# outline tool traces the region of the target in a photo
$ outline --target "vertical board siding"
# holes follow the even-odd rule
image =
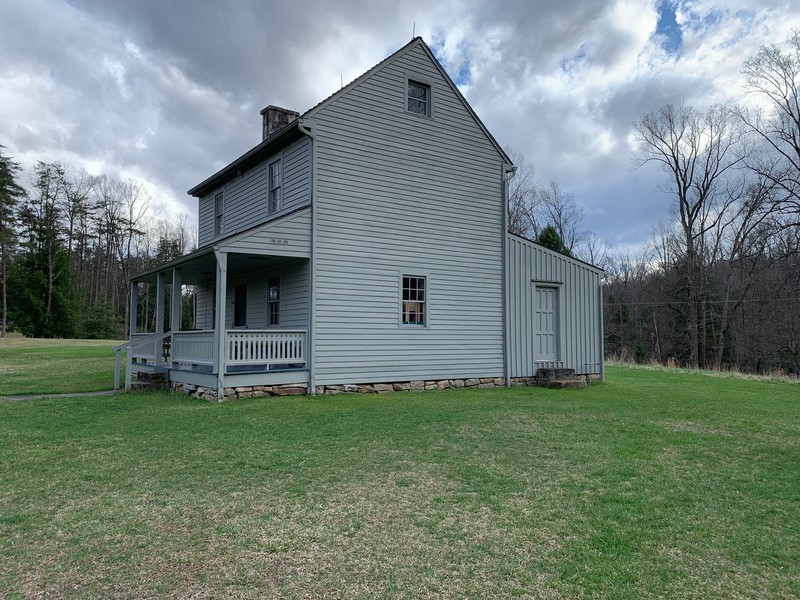
[[[598,364],[603,359],[599,355],[601,328],[599,320],[599,293],[601,271],[510,234],[507,239],[509,276],[509,345],[510,373],[512,377],[523,377],[536,375],[536,324],[533,318],[536,310],[536,282],[558,284],[561,315],[559,325],[561,329],[560,358],[566,368],[575,369],[576,373],[599,372]]]
[[[503,376],[502,245],[502,157],[420,46],[414,46],[318,111],[312,118],[317,144],[317,214],[315,362],[317,384]],[[401,279],[403,274],[427,276],[427,327],[400,325]],[[430,81],[433,87],[432,119],[405,112],[407,77]]]
[[[221,237],[226,237],[239,231],[245,230],[261,222],[278,217],[310,203],[311,195],[311,139],[303,138],[282,151],[272,156],[200,199],[199,204],[199,247],[205,246],[213,241],[214,197],[219,191],[224,191],[223,231]],[[267,215],[267,202],[269,186],[269,164],[281,158],[283,159],[283,209],[273,215]]]

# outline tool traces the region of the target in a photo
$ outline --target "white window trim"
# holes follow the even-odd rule
[[[418,330],[426,330],[430,328],[431,320],[431,278],[429,272],[416,268],[410,268],[398,272],[398,326],[403,329]],[[403,323],[403,277],[408,277],[425,278],[424,324]]]
[[[215,237],[223,234],[224,230],[225,194],[223,190],[214,194],[213,200],[214,222],[213,220],[214,236]],[[217,199],[221,200],[219,203],[220,211],[217,210]]]
[[[284,207],[284,179],[283,156],[278,156],[280,157],[268,163],[268,215],[273,215],[282,211]],[[275,164],[279,165],[280,173],[280,185],[273,187],[272,174],[272,169]],[[273,208],[273,195],[276,190],[280,190],[280,203]]]
[[[281,276],[275,276],[273,277],[267,277],[266,302],[267,307],[266,322],[267,328],[276,327],[280,327],[281,319]],[[271,323],[271,310],[273,301],[270,298],[270,284],[272,280],[277,280],[278,298],[275,302],[277,305],[277,323]]]
[[[429,77],[419,74],[407,71],[404,76],[403,104],[404,110],[407,114],[414,115],[419,118],[434,119],[435,111],[435,85],[434,80]],[[428,107],[427,114],[410,111],[408,107],[408,89],[409,83],[417,83],[427,86],[429,91]]]

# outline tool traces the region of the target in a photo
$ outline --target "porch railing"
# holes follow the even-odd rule
[[[214,359],[213,347],[214,337],[214,331],[184,331],[172,333],[172,341],[171,356],[173,364],[178,363],[186,363],[206,365],[213,365]]]
[[[228,366],[305,364],[306,360],[306,330],[229,330],[226,334],[226,362]]]

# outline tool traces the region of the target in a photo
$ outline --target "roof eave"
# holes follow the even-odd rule
[[[264,155],[271,154],[273,148],[288,142],[304,133],[299,127],[299,122],[295,120],[284,127],[279,131],[262,142],[196,186],[188,190],[187,194],[199,198],[228,179],[233,178],[239,170],[243,169],[252,162],[257,162],[262,159]]]

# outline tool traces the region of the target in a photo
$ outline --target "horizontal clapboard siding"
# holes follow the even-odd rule
[[[536,375],[535,320],[535,289],[537,284],[557,286],[560,299],[559,339],[560,357],[566,368],[572,368],[578,373],[597,373],[602,359],[601,352],[602,325],[600,315],[600,283],[602,271],[564,256],[518,237],[508,235],[509,316],[509,365],[512,378]]]
[[[235,237],[221,244],[222,249],[231,253],[244,253],[263,254],[292,257],[310,257],[311,249],[311,209],[307,208],[269,222],[248,232]]]
[[[220,238],[226,237],[270,219],[277,218],[311,202],[311,142],[309,138],[303,138],[284,150],[263,161],[237,178],[229,182],[200,199],[199,208],[199,243],[201,247],[214,241],[214,198],[220,191],[224,192],[223,232]],[[283,160],[283,209],[273,215],[268,215],[269,165],[279,159]]]
[[[234,287],[239,284],[247,284],[247,314],[246,329],[291,328],[307,328],[309,320],[309,262],[305,260],[298,260],[266,270],[249,273],[245,276],[231,279],[226,287],[226,328],[233,328],[234,304]],[[268,281],[274,277],[280,278],[280,321],[278,326],[269,326],[267,301]],[[235,260],[235,256],[229,256],[229,261]]]
[[[315,113],[312,117],[317,146],[317,185],[315,375],[317,384],[499,376],[503,375],[502,262],[502,158],[421,47],[414,46]],[[428,283],[428,327],[418,328],[400,325],[401,275],[426,275]],[[434,98],[432,119],[405,112],[406,76],[432,81]]]
[[[291,260],[272,268],[249,273],[245,276],[231,279],[227,282],[226,327],[233,328],[234,294],[234,287],[239,284],[247,284],[247,315],[246,328],[255,329],[269,328],[267,308],[267,287],[269,279],[273,277],[280,278],[281,291],[280,322],[277,328],[308,328],[310,314],[309,273],[309,260]],[[213,310],[214,284],[197,286],[197,311],[196,328],[201,329],[214,329]],[[229,262],[236,261],[236,255],[229,255]]]

